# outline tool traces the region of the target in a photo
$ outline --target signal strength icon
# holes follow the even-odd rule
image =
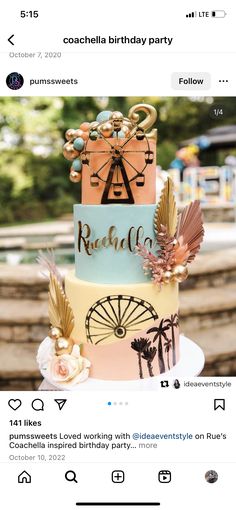
[[[197,17],[197,13],[198,12],[194,11],[193,12],[186,14],[187,19],[188,18],[192,18]]]

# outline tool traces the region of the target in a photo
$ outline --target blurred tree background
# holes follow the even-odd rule
[[[83,121],[93,121],[102,109],[121,110],[126,116],[130,107],[136,103],[143,102],[149,103],[156,107],[158,114],[157,126],[158,132],[157,161],[164,169],[168,169],[170,163],[174,158],[179,142],[190,137],[205,133],[207,129],[221,125],[236,124],[236,98],[204,97],[195,98],[173,97],[120,97],[102,98],[60,97],[29,97],[25,98],[1,97],[0,103],[0,224],[5,224],[45,220],[72,212],[73,203],[80,201],[80,187],[71,183],[68,177],[70,163],[65,160],[62,154],[62,147],[64,143],[64,133],[69,127],[78,128]],[[219,104],[224,107],[225,113],[224,117],[219,121],[210,119],[209,110],[213,104]]]

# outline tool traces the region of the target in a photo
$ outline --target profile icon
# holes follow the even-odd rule
[[[7,86],[12,90],[18,90],[23,86],[24,82],[23,76],[20,74],[16,72],[12,72],[7,76],[6,81]]]
[[[217,482],[218,478],[218,473],[214,470],[210,470],[205,473],[205,478],[206,482],[211,483],[211,484]]]
[[[179,389],[180,387],[180,383],[178,379],[175,379],[173,385],[175,389]]]

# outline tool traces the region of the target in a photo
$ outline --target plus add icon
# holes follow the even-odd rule
[[[113,470],[111,476],[113,484],[114,483],[123,483],[125,479],[125,475],[124,471],[120,470]]]

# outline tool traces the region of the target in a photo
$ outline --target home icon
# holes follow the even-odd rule
[[[25,471],[23,471],[20,475],[19,473],[18,479],[18,483],[31,483],[31,475]]]

